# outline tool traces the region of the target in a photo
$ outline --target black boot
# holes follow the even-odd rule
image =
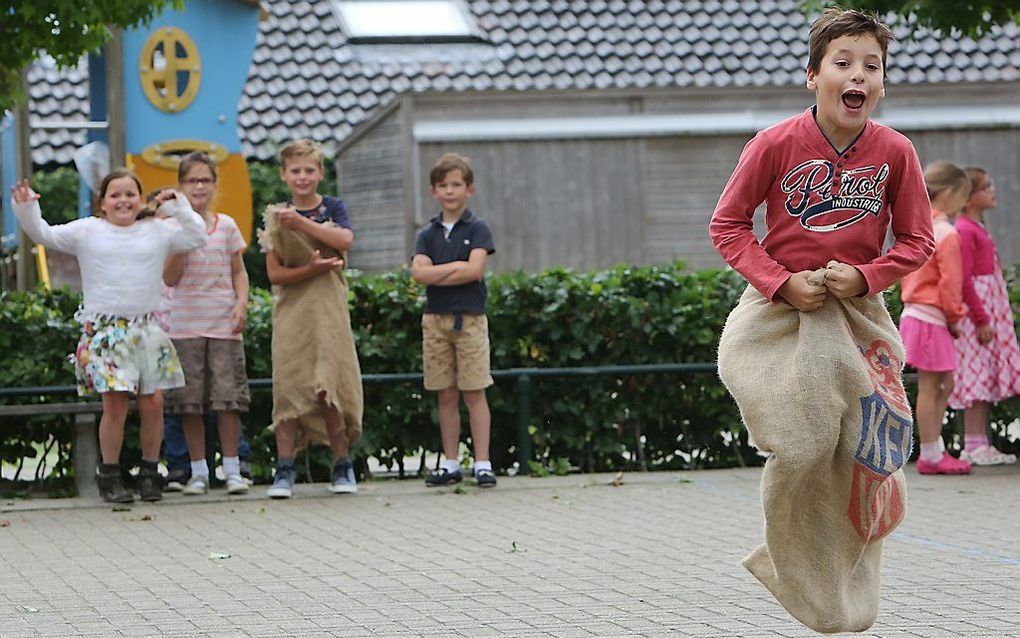
[[[119,464],[107,464],[103,463],[100,467],[97,477],[97,482],[100,493],[106,502],[125,504],[132,503],[134,500],[133,494],[124,487],[121,477]]]
[[[139,475],[136,483],[141,501],[158,501],[162,499],[163,483],[163,478],[158,471],[156,462],[142,460]]]

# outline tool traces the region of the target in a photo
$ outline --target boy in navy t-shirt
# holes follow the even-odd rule
[[[437,392],[442,443],[446,459],[441,468],[426,479],[426,486],[441,486],[459,482],[463,479],[459,456],[460,424],[459,401],[462,394],[469,413],[471,436],[474,449],[474,474],[479,487],[494,487],[497,483],[489,456],[490,428],[491,417],[484,389],[494,383],[490,373],[488,327],[485,304],[487,291],[484,278],[486,260],[495,250],[491,232],[487,224],[467,209],[467,201],[475,192],[473,171],[466,157],[450,153],[442,156],[430,172],[431,193],[443,210],[418,232],[411,270],[415,280],[426,285],[426,307],[422,320],[424,381],[425,389]]]

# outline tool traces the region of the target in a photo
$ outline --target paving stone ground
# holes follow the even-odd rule
[[[93,636],[464,636],[577,637],[600,636],[795,637],[816,635],[791,619],[739,562],[760,541],[762,520],[758,492],[759,469],[676,473],[626,474],[620,487],[610,485],[613,475],[502,478],[498,488],[482,492],[476,486],[427,490],[420,481],[371,481],[354,496],[330,496],[323,485],[301,485],[293,501],[269,501],[261,488],[245,497],[169,495],[165,502],[118,511],[90,499],[0,501],[0,637]],[[972,477],[924,477],[909,469],[910,504],[907,519],[886,543],[882,612],[867,637],[1020,637],[1020,467],[980,468]]]

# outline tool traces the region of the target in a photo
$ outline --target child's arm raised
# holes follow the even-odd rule
[[[25,232],[35,243],[44,245],[58,251],[74,254],[81,239],[81,233],[82,227],[80,222],[74,222],[54,226],[50,226],[42,217],[38,194],[31,190],[28,181],[24,181],[11,188],[12,193],[13,209],[21,227]]]
[[[329,226],[318,223],[302,215],[293,206],[280,210],[277,214],[277,219],[282,226],[290,229],[300,231],[336,250],[341,253],[350,250],[354,244],[354,235],[351,229],[338,226]]]
[[[167,189],[157,194],[155,198],[159,205],[159,211],[168,217],[174,217],[180,225],[180,230],[173,229],[169,236],[170,241],[169,248],[169,253],[181,253],[204,247],[208,241],[208,237],[205,222],[201,215],[193,210],[186,196],[173,189]]]
[[[266,264],[268,279],[272,284],[285,286],[294,284],[331,271],[342,269],[344,264],[343,259],[336,257],[325,259],[321,257],[320,251],[316,250],[306,264],[296,267],[290,267],[284,266],[274,252],[266,252]]]

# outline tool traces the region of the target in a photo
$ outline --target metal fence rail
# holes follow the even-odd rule
[[[533,379],[657,374],[716,373],[717,367],[715,363],[662,363],[650,364],[541,368],[513,368],[490,371],[494,379],[514,380],[518,406],[517,423],[517,458],[521,472],[527,472],[533,452],[529,427],[532,411]],[[45,386],[0,388],[0,398],[55,396],[75,395],[78,391],[75,385]],[[69,413],[69,405],[65,403],[48,405],[44,403],[27,406],[0,406],[0,415],[11,415]],[[422,382],[423,373],[378,373],[361,375],[364,384],[381,384],[407,382]],[[252,390],[272,389],[272,378],[249,379],[249,385]]]

